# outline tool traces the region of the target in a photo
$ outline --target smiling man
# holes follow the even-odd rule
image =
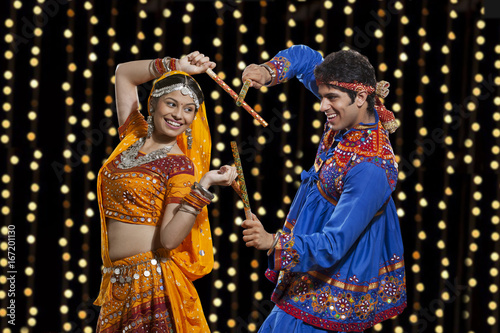
[[[265,231],[257,217],[244,221],[243,241],[249,246],[268,251],[269,265],[266,275],[276,286],[272,296],[275,307],[258,332],[350,332],[360,332],[402,312],[406,305],[406,289],[402,239],[395,205],[391,196],[396,184],[398,171],[389,136],[398,127],[393,114],[386,109],[379,98],[388,95],[388,82],[376,82],[374,69],[366,57],[353,50],[330,53],[325,59],[317,52],[304,45],[297,45],[278,53],[272,60],[261,65],[250,64],[243,73],[243,80],[250,79],[253,87],[271,86],[296,77],[321,100],[320,111],[325,114],[325,127],[313,166],[301,176],[302,182],[285,221],[282,233],[271,234]]]

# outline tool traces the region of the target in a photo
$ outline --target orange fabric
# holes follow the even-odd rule
[[[168,254],[163,256],[158,253],[154,253],[150,251],[119,260],[113,262],[111,275],[114,279],[110,286],[111,293],[113,298],[102,306],[97,323],[96,333],[108,333],[129,331],[138,332],[150,332],[161,327],[158,332],[175,333],[175,325],[172,315],[170,299],[165,292],[163,280],[167,279],[170,275]],[[113,272],[118,268],[118,273]]]
[[[202,314],[198,320],[196,316],[203,313],[200,303],[192,300],[196,295],[196,291],[190,282],[206,275],[211,272],[214,263],[211,233],[206,206],[199,215],[190,233],[178,247],[170,252],[171,262],[170,268],[172,279],[164,279],[165,286],[172,305],[172,313],[178,332],[204,332],[208,331],[206,320]],[[120,128],[120,135],[121,141],[100,170],[98,177],[98,198],[100,207],[101,229],[101,250],[104,267],[111,267],[112,263],[109,257],[109,250],[105,211],[103,204],[102,187],[104,175],[103,171],[119,154],[125,150],[137,140],[147,134],[147,124],[141,114],[137,111],[131,114],[124,127]],[[187,138],[185,134],[177,136],[177,142],[180,148],[193,163],[195,168],[194,178],[199,181],[204,174],[209,170],[210,162],[211,141],[204,102],[202,103],[191,126],[193,139],[192,149],[187,149]],[[94,304],[101,306],[112,299],[112,291],[110,285],[111,273],[104,273],[102,279],[100,293]],[[179,71],[172,71],[157,79],[155,83],[170,75],[175,74],[188,75]]]
[[[178,154],[172,154],[163,159],[157,160],[127,169],[121,169],[116,166],[121,162],[121,155],[116,156],[114,160],[103,168],[102,187],[103,208],[105,216],[124,222],[156,226],[161,225],[166,204],[171,203],[178,203],[191,191],[191,187],[196,180],[194,176],[194,166],[187,156]]]

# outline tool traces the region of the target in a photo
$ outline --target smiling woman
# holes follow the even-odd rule
[[[219,170],[209,171],[211,142],[202,90],[190,74],[202,73],[216,65],[199,52],[194,52],[178,60],[170,58],[130,62],[118,66],[116,73],[116,98],[121,142],[102,167],[98,177],[98,194],[101,218],[102,258],[104,266],[100,294],[95,304],[102,306],[96,332],[121,332],[128,329],[147,331],[156,330],[170,332],[209,331],[200,302],[192,281],[209,273],[214,265],[209,222],[206,207],[214,197],[207,189],[213,185],[230,185],[237,175],[234,167],[224,166]],[[157,77],[148,100],[148,120],[137,110],[138,104],[136,86]]]

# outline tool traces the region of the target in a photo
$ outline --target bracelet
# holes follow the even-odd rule
[[[176,60],[178,59],[174,58],[170,58],[169,63],[169,65],[170,71],[174,71],[177,70],[176,65]]]
[[[182,202],[189,205],[199,211],[200,211],[207,205],[211,203],[212,202],[199,193],[193,190],[191,190],[191,192],[183,198]]]
[[[190,188],[194,189],[198,189],[206,198],[210,200],[210,201],[214,199],[214,194],[209,191],[202,186],[202,185],[197,182],[194,182],[194,185]]]
[[[269,249],[267,253],[268,257],[273,252],[279,240],[280,235],[281,237],[281,233],[279,230],[274,236],[273,244],[272,245]]]
[[[164,67],[166,72],[172,71],[171,70],[169,65],[171,57],[164,57],[162,60],[163,67]]]
[[[173,70],[175,70],[175,58],[168,57],[162,58],[164,59],[159,58],[152,60],[149,66],[149,73],[155,78],[160,76],[167,72],[169,72]]]
[[[263,64],[258,65],[266,69],[269,73],[271,77],[271,80],[264,85],[268,86],[273,82],[276,77],[276,74],[269,65],[264,63],[265,64]]]
[[[149,65],[149,72],[151,76],[155,77],[155,78],[160,76],[161,74],[158,73],[155,64],[155,60],[152,60]]]

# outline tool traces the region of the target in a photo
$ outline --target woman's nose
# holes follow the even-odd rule
[[[181,113],[182,111],[180,106],[176,106],[178,107],[175,107],[172,113],[172,116],[176,118],[180,118],[181,117]]]

